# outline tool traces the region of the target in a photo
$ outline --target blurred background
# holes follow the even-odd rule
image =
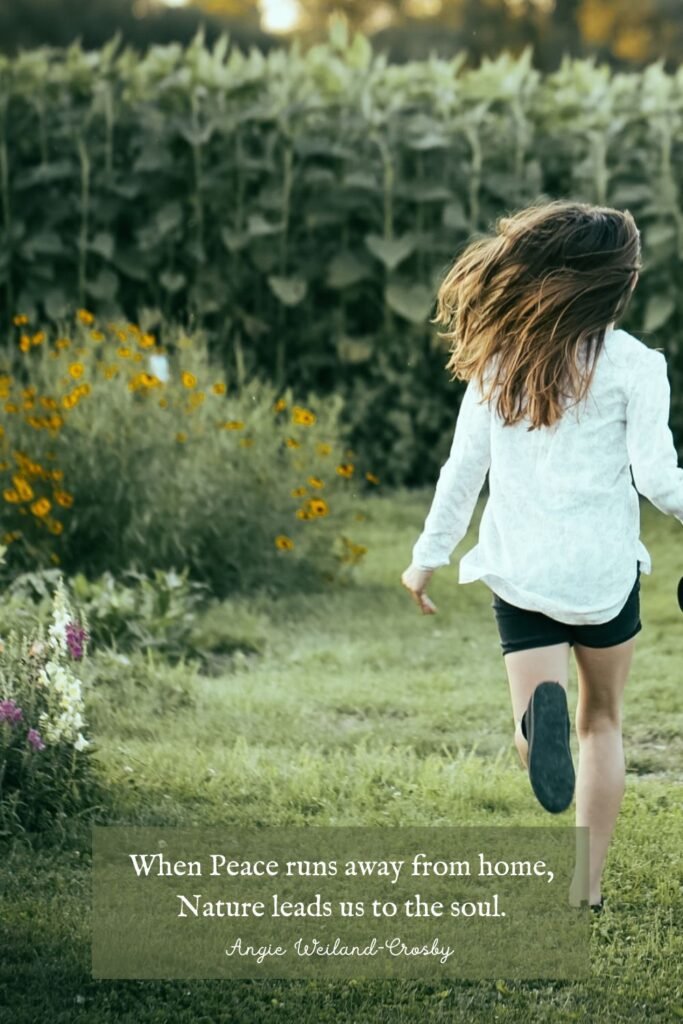
[[[682,0],[527,0],[282,0],[88,0],[0,0],[0,49],[8,53],[45,44],[63,46],[79,38],[86,48],[98,47],[119,31],[127,44],[143,49],[153,43],[188,42],[202,24],[209,42],[228,30],[234,45],[247,48],[253,45],[265,51],[297,37],[305,45],[325,38],[327,18],[333,10],[344,12],[352,28],[362,30],[370,39],[374,49],[396,62],[424,57],[433,52],[445,57],[455,50],[466,50],[468,61],[475,67],[483,56],[494,56],[503,49],[516,53],[532,45],[535,66],[541,70],[555,70],[564,53],[580,57],[594,56],[616,67],[637,66],[661,58],[669,71],[680,62],[683,46]]]

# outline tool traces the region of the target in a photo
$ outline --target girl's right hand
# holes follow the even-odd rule
[[[425,593],[426,587],[432,575],[434,570],[421,569],[411,564],[403,573],[401,577],[401,583],[409,592],[418,605],[423,614],[433,614],[437,612],[437,607]]]

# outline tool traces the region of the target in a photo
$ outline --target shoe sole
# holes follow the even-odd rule
[[[575,775],[569,743],[569,716],[565,691],[558,682],[543,682],[537,686],[530,700],[527,713],[528,751],[528,772],[533,791],[540,804],[551,813],[559,813],[567,809],[572,801],[575,785]]]

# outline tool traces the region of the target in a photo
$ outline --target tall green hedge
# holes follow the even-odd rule
[[[532,67],[530,51],[464,69],[464,55],[389,66],[361,34],[349,39],[342,22],[336,22],[325,45],[244,55],[224,38],[211,50],[199,36],[187,49],[176,45],[152,48],[143,59],[113,42],[99,52],[34,50],[0,62],[0,317],[7,322],[13,312],[58,319],[73,302],[107,316],[121,311],[148,329],[185,316],[208,329],[228,371],[237,382],[258,371],[281,387],[345,395],[355,443],[383,473],[384,482],[413,484],[432,480],[449,442],[461,390],[443,371],[446,356],[429,321],[440,276],[471,235],[487,229],[495,216],[540,196],[568,196],[629,208],[642,229],[645,269],[623,326],[670,354],[676,434],[683,443],[683,198],[683,69],[668,75],[659,62],[638,73],[618,74],[589,60],[565,60],[558,72],[543,76]]]

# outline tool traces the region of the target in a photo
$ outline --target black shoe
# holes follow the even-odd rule
[[[575,775],[569,742],[570,726],[565,689],[558,682],[544,681],[537,686],[530,699],[525,716],[526,731],[528,735],[528,772],[533,791],[542,806],[551,813],[558,813],[566,810],[572,800],[575,784]]]

